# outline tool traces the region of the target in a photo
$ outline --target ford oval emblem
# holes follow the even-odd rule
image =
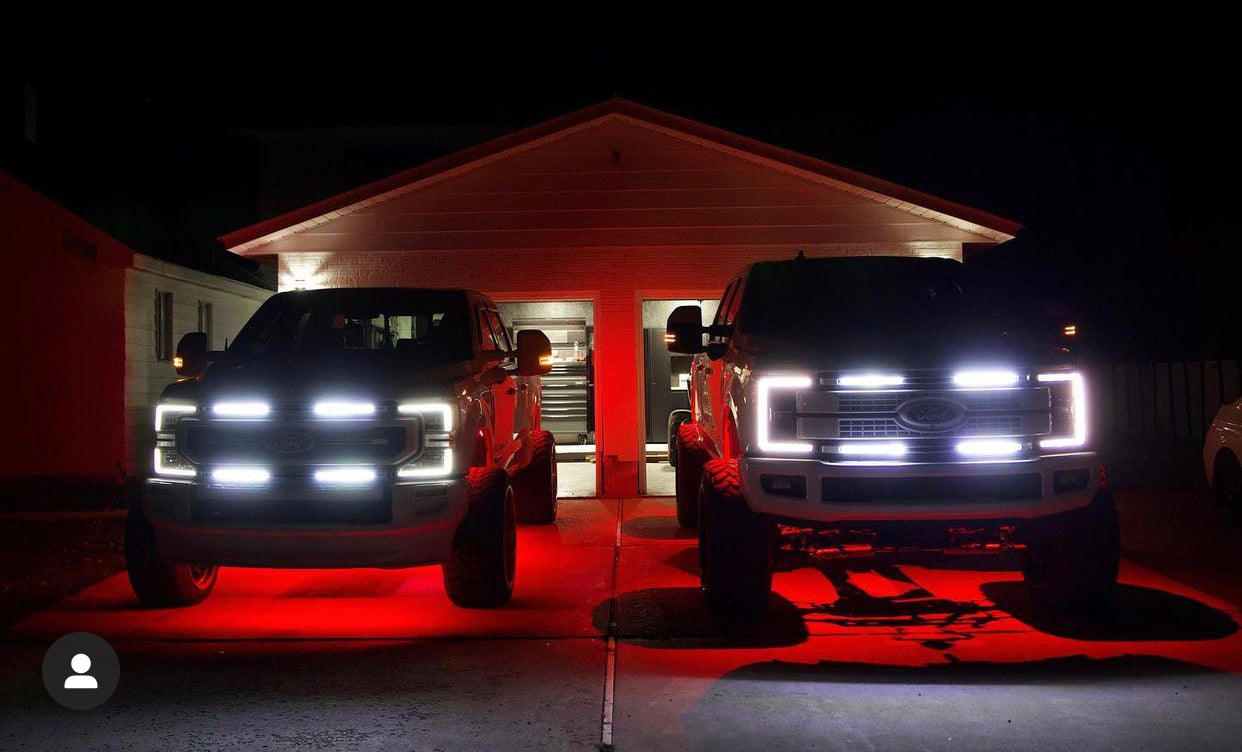
[[[309,432],[293,429],[288,429],[271,433],[264,438],[263,444],[268,450],[282,454],[294,454],[308,452],[316,446],[316,439]]]
[[[897,407],[896,420],[902,426],[913,431],[927,433],[943,433],[958,427],[966,421],[966,409],[964,405],[954,400],[932,397],[911,399]]]

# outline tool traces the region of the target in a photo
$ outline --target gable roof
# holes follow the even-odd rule
[[[763,166],[875,201],[924,219],[937,221],[996,243],[1011,240],[1022,226],[1016,222],[818,159],[622,99],[616,98],[552,119],[435,160],[222,236],[218,239],[234,253],[247,254],[283,238],[414,191],[428,184],[476,170],[507,156],[540,146],[610,120],[619,120]]]

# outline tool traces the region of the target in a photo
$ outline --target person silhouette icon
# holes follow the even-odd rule
[[[91,659],[87,654],[79,653],[74,655],[70,662],[75,674],[65,679],[64,689],[98,689],[97,679],[85,673],[91,668]]]

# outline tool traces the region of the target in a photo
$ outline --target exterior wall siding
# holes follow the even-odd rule
[[[173,345],[186,333],[198,331],[198,305],[200,301],[213,304],[212,349],[223,349],[257,308],[271,293],[265,290],[136,254],[133,267],[124,271],[124,467],[127,475],[141,474],[147,470],[152,443],[153,407],[165,386],[177,378],[172,362],[156,358],[155,294],[157,290],[173,293]]]

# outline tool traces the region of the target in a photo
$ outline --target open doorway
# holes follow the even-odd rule
[[[515,333],[524,329],[540,329],[548,336],[552,346],[554,362],[551,373],[542,378],[542,427],[554,433],[557,450],[558,496],[563,497],[591,497],[597,495],[594,399],[594,307],[592,301],[531,301],[497,303],[502,316]]]
[[[714,317],[719,300],[680,299],[676,300],[643,300],[642,305],[642,319],[644,351],[644,381],[645,399],[644,432],[646,446],[645,493],[652,495],[673,495],[675,491],[675,469],[669,462],[670,434],[689,407],[688,384],[692,356],[671,354],[665,345],[664,336],[668,315],[679,305],[698,305],[702,308],[704,321],[709,321]]]

